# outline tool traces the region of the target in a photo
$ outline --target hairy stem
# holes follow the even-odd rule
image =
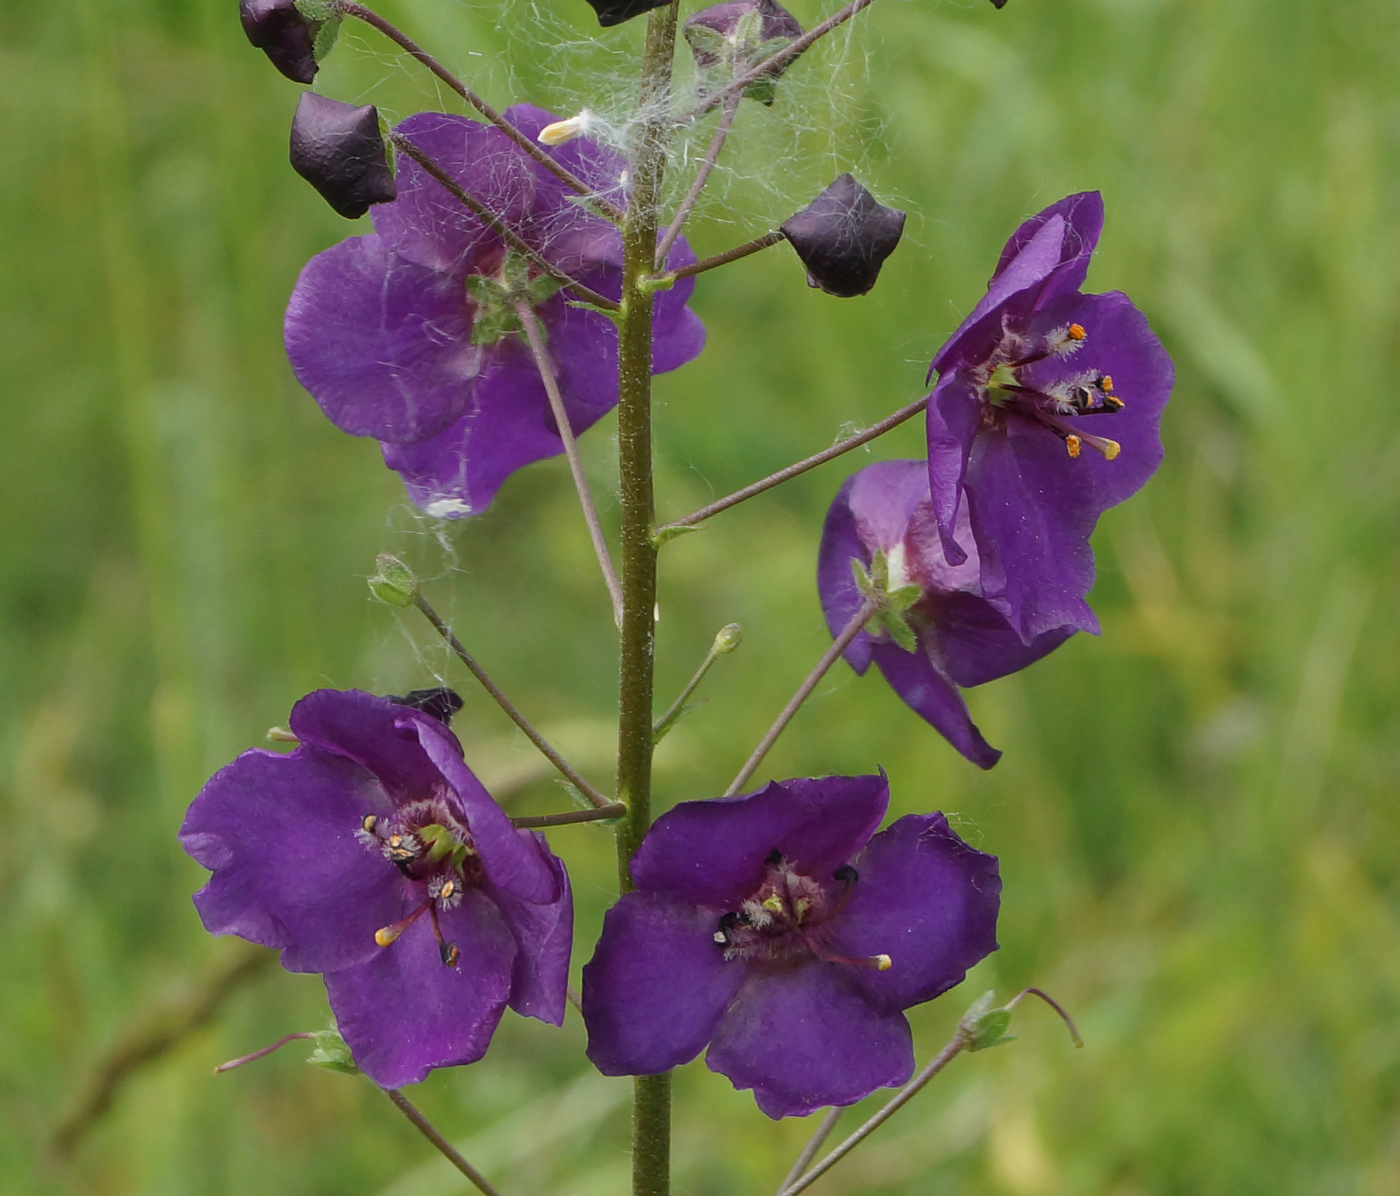
[[[505,240],[511,247],[526,257],[543,272],[563,285],[585,301],[610,311],[618,310],[619,304],[561,271],[530,246],[500,218],[462,188],[445,170],[441,165],[401,134],[391,132],[390,139],[397,150],[411,159],[448,191],[461,203]]]
[[[558,385],[555,371],[533,310],[528,302],[522,299],[517,301],[516,310],[545,389],[570,469],[593,547],[612,603],[615,621],[620,627],[622,620],[622,591],[577,448],[577,444]]]
[[[878,607],[873,600],[867,600],[847,624],[790,700],[723,795],[732,796],[738,793],[756,770],[770,749],[823,677],[850,644]]]
[[[632,188],[624,224],[623,315],[619,332],[619,390],[618,425],[623,607],[619,676],[618,798],[629,808],[616,830],[620,890],[631,891],[630,861],[651,822],[651,787],[657,549],[651,535],[654,513],[651,413],[652,295],[646,284],[657,247],[657,208],[667,163],[667,139],[672,126],[668,109],[677,20],[677,1],[649,13],[641,71],[639,109],[642,116],[630,148]],[[634,1196],[668,1196],[670,1185],[670,1075],[634,1078],[632,1165]]]
[[[827,449],[772,474],[706,506],[681,519],[662,525],[656,529],[658,535],[671,530],[695,526],[711,517],[867,443],[905,422],[926,408],[928,400],[926,395],[861,432],[838,442]]]
[[[626,814],[627,808],[621,803],[614,802],[593,810],[574,810],[550,815],[518,817],[510,819],[515,827],[539,828],[575,824],[617,818]]]
[[[424,66],[480,113],[483,117],[513,140],[522,150],[579,194],[587,197],[600,213],[615,223],[621,223],[623,213],[597,194],[595,190],[554,159],[531,139],[508,122],[504,116],[468,87],[461,80],[410,38],[373,10],[350,0],[337,0],[336,8],[343,14],[357,18],[381,32]]]
[[[667,254],[678,238],[684,225],[700,196],[716,163],[729,134],[739,107],[741,97],[735,94],[727,102],[706,154],[687,193],[678,207],[657,248],[655,258],[656,270],[664,269]]]
[[[678,124],[686,123],[721,103],[726,102],[731,95],[739,94],[764,75],[785,67],[798,57],[817,41],[870,5],[875,0],[852,0],[847,5],[827,19],[710,95],[705,97],[678,119]]]
[[[914,1096],[972,1042],[968,1032],[961,1024],[954,1036],[928,1065],[883,1107],[810,1170],[780,1192],[778,1196],[796,1196],[843,1158]]]
[[[711,270],[763,250],[784,240],[786,235],[776,230],[724,252],[696,262],[688,266],[654,276],[651,282],[654,289],[659,284],[671,284],[678,280]]]
[[[418,593],[414,603],[492,699],[551,764],[598,808],[609,807],[614,803],[595,788],[560,755],[528,721],[465,648],[460,641],[423,596]]]
[[[783,1196],[784,1191],[802,1175],[845,1111],[843,1107],[832,1107],[827,1113],[797,1158],[778,1190],[778,1196]]]
[[[501,1196],[496,1188],[470,1164],[398,1089],[386,1089],[385,1095],[449,1162],[486,1196]]]

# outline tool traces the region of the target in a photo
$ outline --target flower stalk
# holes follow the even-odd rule
[[[776,230],[722,253],[703,259],[685,267],[654,276],[647,282],[652,289],[660,289],[671,285],[678,280],[696,275],[727,264],[765,249],[784,240],[784,233]]]
[[[501,1196],[498,1190],[457,1151],[451,1144],[398,1089],[386,1089],[385,1095],[438,1151],[485,1196]]]
[[[700,196],[717,161],[730,132],[742,97],[736,94],[727,101],[706,154],[687,193],[678,207],[658,246],[655,258],[658,270],[663,268],[668,254]]]

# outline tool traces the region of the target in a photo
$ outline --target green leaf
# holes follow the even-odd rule
[[[743,92],[744,97],[771,106],[776,98],[776,86],[778,81],[770,75],[765,74],[746,87]]]

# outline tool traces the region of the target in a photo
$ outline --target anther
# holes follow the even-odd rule
[[[849,884],[855,883],[858,879],[858,871],[848,864],[844,864],[837,868],[833,875],[833,879]]]
[[[369,834],[373,834],[375,830],[378,820],[377,815],[369,814],[362,819],[362,830]]]
[[[456,944],[443,942],[439,944],[440,950],[440,956],[444,965],[450,967],[455,967],[460,957],[460,953]]]
[[[553,147],[564,143],[586,132],[591,122],[590,113],[585,109],[575,116],[564,120],[554,122],[544,127],[537,136],[537,141],[544,145]]]
[[[1070,433],[1065,438],[1065,443],[1068,454],[1071,458],[1078,458],[1081,450],[1081,439],[1079,435]]]
[[[1077,323],[1073,323],[1068,328],[1066,333],[1069,339],[1075,341],[1082,341],[1086,339],[1087,333],[1084,327]]]
[[[1121,452],[1121,445],[1116,441],[1106,438],[1092,435],[1084,434],[1082,440],[1101,454],[1106,460],[1111,461],[1115,460]]]
[[[386,947],[394,942],[427,910],[431,908],[431,902],[425,902],[406,917],[399,921],[379,929],[375,933],[376,944],[381,947]]]
[[[766,865],[775,866],[780,864],[784,861],[784,856],[780,850],[776,848],[770,852],[765,861]]]

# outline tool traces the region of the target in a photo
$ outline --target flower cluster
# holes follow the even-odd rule
[[[386,464],[400,473],[414,502],[430,515],[451,518],[480,513],[515,469],[564,451],[539,368],[521,334],[517,304],[527,303],[538,318],[573,432],[580,434],[613,408],[618,400],[617,331],[608,315],[580,303],[559,280],[562,275],[616,301],[622,288],[621,233],[499,129],[452,115],[426,113],[411,117],[394,130],[499,222],[497,228],[472,211],[414,159],[400,155],[396,200],[373,207],[374,233],[344,241],[313,258],[301,273],[285,315],[285,340],[293,371],[334,424],[348,433],[379,439]],[[695,283],[686,278],[655,298],[653,370],[664,373],[693,359],[704,345],[704,330],[686,304]],[[609,202],[626,202],[626,165],[618,155],[580,136],[549,152]],[[509,123],[533,139],[556,119],[551,113],[519,104],[504,114]],[[668,266],[680,268],[696,260],[682,237],[669,254]]]
[[[282,950],[281,963],[290,971],[323,973],[331,1009],[360,1069],[386,1089],[420,1081],[431,1069],[480,1059],[506,1006],[556,1025],[562,1022],[572,935],[572,905],[567,872],[540,835],[516,829],[464,763],[458,739],[434,714],[362,692],[321,690],[298,701],[289,725],[300,745],[288,755],[258,749],[245,753],[211,779],[192,803],[179,835],[186,852],[214,873],[194,902],[207,929]]]

